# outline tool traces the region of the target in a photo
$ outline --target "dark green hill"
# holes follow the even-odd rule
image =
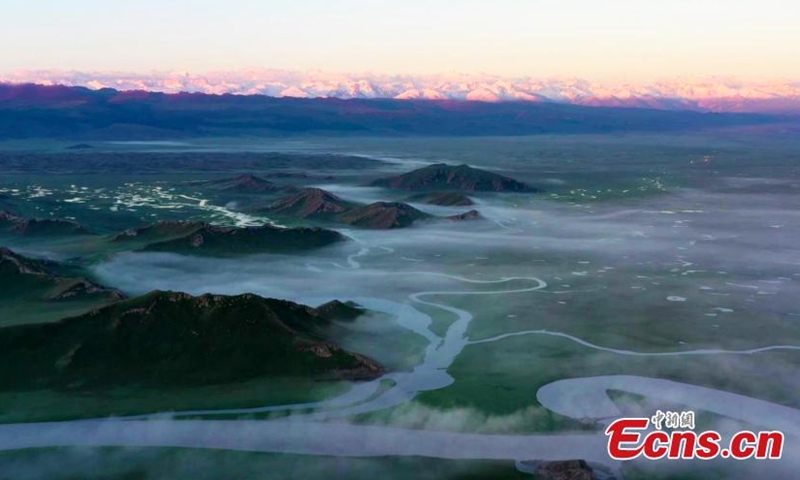
[[[206,255],[229,255],[263,253],[288,253],[324,247],[345,240],[345,236],[332,230],[317,228],[285,228],[266,225],[255,227],[220,227],[201,222],[160,222],[153,225],[141,228],[127,230],[114,237],[113,242],[119,244],[129,244],[133,250],[159,251]]]
[[[112,241],[116,243],[137,243],[143,246],[149,244],[184,237],[197,231],[205,225],[203,222],[179,221],[161,221],[154,224],[136,228],[132,228],[125,230],[113,237]]]
[[[48,261],[32,259],[18,254],[6,248],[0,247],[0,322],[0,326],[24,323],[31,321],[44,322],[56,320],[66,315],[74,315],[126,298],[119,290],[107,288],[88,279],[80,268]]]
[[[379,376],[384,370],[368,358],[344,350],[324,340],[323,333],[329,322],[312,308],[287,301],[262,298],[251,294],[234,296],[206,295],[196,297],[183,293],[158,291],[55,323],[0,328],[0,390],[13,390],[52,388],[92,388],[141,385],[205,385],[265,376],[311,376],[317,378],[367,379]]]
[[[69,267],[50,261],[31,259],[18,254],[4,247],[0,247],[0,276],[1,282],[6,288],[0,290],[0,297],[7,296],[9,290],[17,290],[24,283],[38,284],[46,289],[42,298],[50,300],[62,300],[92,296],[98,296],[109,301],[119,300],[125,298],[123,294],[117,290],[104,287],[80,276],[75,276],[75,267]]]
[[[444,164],[434,164],[403,174],[373,181],[370,185],[402,190],[422,191],[439,190],[472,191],[503,192],[537,192],[538,190],[526,184],[505,176],[466,165],[455,166]]]

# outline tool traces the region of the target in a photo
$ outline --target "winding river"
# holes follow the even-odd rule
[[[672,356],[691,355],[751,355],[773,350],[800,350],[800,346],[776,345],[739,351],[705,350],[659,352],[639,352],[602,347],[566,333],[538,330],[510,333],[483,340],[470,341],[467,336],[468,327],[473,318],[470,312],[433,300],[439,296],[502,295],[537,292],[547,293],[547,282],[535,277],[506,277],[493,280],[477,280],[433,272],[416,272],[417,275],[437,276],[461,283],[495,286],[499,289],[486,291],[443,290],[418,292],[409,296],[410,304],[369,297],[351,298],[366,308],[393,315],[399,325],[422,336],[427,342],[423,361],[410,372],[392,372],[377,380],[355,384],[344,394],[326,401],[256,408],[184,411],[141,416],[44,423],[0,425],[0,450],[61,446],[141,446],[206,448],[339,456],[388,456],[409,455],[456,459],[560,460],[578,458],[605,465],[616,471],[620,467],[606,455],[606,440],[602,432],[528,435],[494,435],[418,430],[345,423],[347,416],[390,408],[409,402],[421,392],[444,388],[455,381],[447,371],[463,349],[475,344],[494,342],[518,335],[540,335],[565,338],[587,348],[622,355]],[[654,378],[618,375],[560,380],[541,387],[536,395],[539,403],[549,410],[574,419],[608,420],[622,414],[608,395],[609,390],[621,391],[723,415],[769,429],[780,429],[793,439],[787,448],[796,450],[800,436],[800,411],[765,401],[709,388]],[[312,413],[297,413],[280,419],[254,420],[174,420],[179,417],[310,410]],[[429,328],[433,320],[413,305],[423,305],[456,315],[442,337]],[[336,264],[337,268],[359,270],[359,260],[379,250],[385,254],[393,253],[390,248],[362,244],[360,250],[346,258],[346,266]],[[510,282],[522,284],[519,288],[502,288]]]

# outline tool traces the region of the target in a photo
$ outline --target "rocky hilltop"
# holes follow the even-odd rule
[[[192,185],[203,186],[219,190],[227,191],[250,192],[266,192],[280,190],[282,187],[270,181],[252,174],[244,174],[236,177],[197,182],[193,182]]]
[[[423,212],[406,203],[398,202],[380,202],[364,205],[346,201],[332,193],[318,188],[306,188],[296,194],[279,199],[264,209],[258,209],[256,212],[277,216],[318,220],[327,223],[338,223],[370,229],[391,229],[407,227],[420,220],[434,220],[443,218],[451,220],[465,220],[480,218],[480,214],[474,210],[462,214],[449,217],[436,217]]]
[[[319,188],[305,188],[293,195],[279,199],[267,207],[264,211],[277,215],[286,215],[303,218],[328,218],[344,212],[354,207],[354,204],[343,200],[334,194]]]
[[[404,203],[394,202],[375,202],[375,203],[352,209],[337,217],[338,220],[344,223],[355,226],[374,229],[386,229],[401,228],[409,226],[417,220],[431,218],[431,216],[411,206]]]
[[[456,166],[441,163],[431,165],[396,176],[375,180],[369,185],[401,190],[423,191],[434,190],[477,191],[490,192],[538,192],[536,188],[511,178],[463,164]]]
[[[182,293],[156,291],[146,295],[124,301],[55,323],[17,326],[0,328],[0,390],[55,388],[75,389],[141,385],[206,385],[266,376],[310,376],[314,378],[370,379],[383,374],[382,367],[364,356],[347,351],[325,340],[324,333],[329,321],[312,308],[287,301],[263,298],[252,294],[229,296],[207,294],[197,297]]]
[[[288,253],[324,247],[345,240],[345,236],[332,230],[317,228],[286,228],[267,225],[252,227],[221,227],[202,222],[192,222],[173,221],[159,223],[145,227],[126,230],[112,239],[116,243],[129,243],[137,250],[214,255],[228,255],[262,253]]]

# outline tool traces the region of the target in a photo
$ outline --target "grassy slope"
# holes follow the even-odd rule
[[[155,292],[145,296],[118,303],[92,313],[54,323],[0,329],[0,389],[10,391],[44,388],[106,388],[120,386],[194,386],[236,381],[263,376],[307,376],[311,378],[349,376],[375,376],[374,363],[331,345],[320,343],[327,321],[307,307],[289,302],[261,298],[254,295],[192,297],[185,294]]]
[[[42,323],[51,322],[69,316],[82,314],[92,309],[108,305],[119,299],[113,290],[100,291],[96,293],[76,295],[68,298],[58,298],[61,294],[82,281],[87,275],[82,269],[53,263],[27,259],[23,260],[33,268],[42,269],[43,275],[23,274],[6,262],[0,263],[0,327],[30,323]]]

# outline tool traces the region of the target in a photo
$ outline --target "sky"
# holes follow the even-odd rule
[[[255,68],[391,74],[487,73],[505,76],[578,77],[594,80],[647,80],[687,76],[734,76],[744,78],[800,78],[800,1],[794,0],[446,0],[264,0],[137,0],[0,0],[0,73],[45,69],[140,72],[162,71],[201,72]]]

